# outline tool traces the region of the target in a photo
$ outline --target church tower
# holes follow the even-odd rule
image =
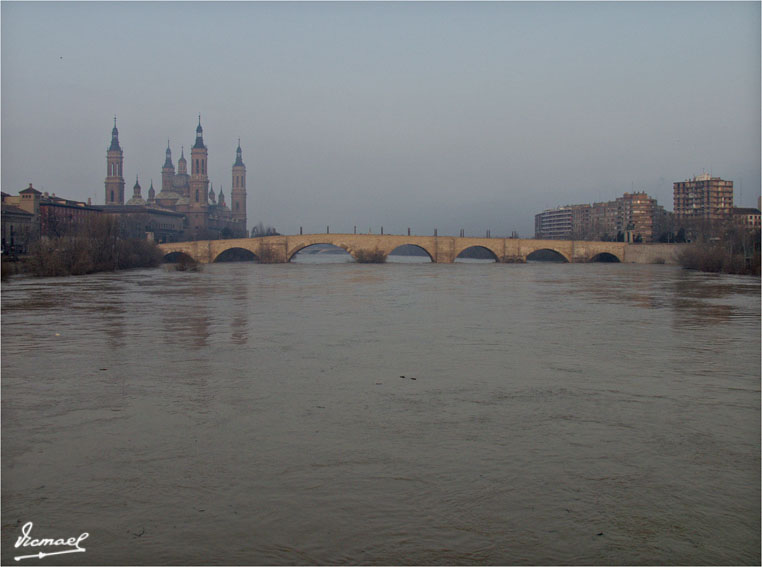
[[[141,191],[141,187],[139,184],[138,177],[136,174],[136,182],[133,188],[133,196],[127,203],[128,206],[143,205],[147,204],[142,197]]]
[[[112,139],[111,144],[107,151],[107,175],[105,181],[105,205],[124,205],[124,192],[125,182],[123,176],[123,153],[118,141],[118,130],[116,126],[116,117],[115,117],[112,132]]]
[[[142,189],[140,185],[139,184],[138,176],[136,174],[136,182],[133,188],[134,193],[133,196],[134,199],[142,199],[141,190]]]
[[[181,146],[181,156],[178,162],[178,175],[187,175],[187,161],[184,156],[184,146]]]
[[[199,117],[199,123],[196,132],[196,140],[191,152],[190,204],[194,208],[201,208],[205,209],[208,205],[208,191],[209,181],[207,173],[207,149],[204,144],[203,139],[203,131]]]
[[[196,141],[191,150],[191,172],[189,184],[189,198],[190,206],[187,215],[190,229],[194,238],[206,238],[205,232],[208,227],[208,194],[209,180],[207,172],[207,149],[203,141],[203,131],[199,116],[199,122],[196,132]]]
[[[168,139],[168,145],[166,151],[166,155],[165,162],[162,168],[162,186],[161,191],[167,191],[167,192],[172,190],[172,183],[174,178],[175,172],[173,162],[172,164],[171,152]]]
[[[242,159],[242,152],[239,138],[236,154],[236,160],[232,168],[231,210],[233,220],[243,223],[241,229],[246,230],[247,215],[246,210],[246,169]]]

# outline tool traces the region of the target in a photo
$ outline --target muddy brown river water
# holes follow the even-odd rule
[[[324,264],[317,260],[284,265],[214,264],[197,273],[159,269],[55,279],[11,279],[2,288],[2,564],[760,564],[760,279],[695,273],[671,266],[555,264]],[[28,521],[38,537],[64,538],[88,532],[83,552],[14,561],[22,552],[13,546]]]

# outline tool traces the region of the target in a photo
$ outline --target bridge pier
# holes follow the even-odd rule
[[[508,264],[517,263],[526,263],[526,258],[519,256],[503,256],[501,260],[501,263],[510,263]]]

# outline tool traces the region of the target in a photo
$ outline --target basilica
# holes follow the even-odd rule
[[[142,213],[172,221],[177,230],[176,238],[180,240],[190,240],[246,237],[246,169],[242,159],[240,140],[236,151],[236,159],[232,167],[232,180],[229,206],[221,188],[216,196],[207,174],[208,152],[203,140],[203,131],[199,117],[195,142],[190,151],[190,170],[183,148],[175,170],[169,145],[161,172],[161,189],[157,195],[152,182],[146,200],[142,196],[141,189],[137,176],[132,197],[125,204],[123,168],[123,152],[120,146],[115,118],[111,144],[107,152],[107,176],[105,180],[105,209],[119,214]]]

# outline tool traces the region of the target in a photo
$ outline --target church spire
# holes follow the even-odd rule
[[[187,174],[187,161],[185,157],[184,156],[184,146],[181,146],[181,156],[179,160],[178,161],[178,175],[183,174]]]
[[[236,152],[236,160],[233,167],[238,166],[244,166],[244,164],[242,161],[242,151],[240,145],[240,137],[238,140],[238,146]]]
[[[196,131],[196,139],[195,144],[192,148],[201,148],[205,149],[203,141],[203,129],[201,125],[201,116],[199,113],[199,122]]]
[[[146,204],[142,198],[141,191],[141,187],[138,180],[138,176],[136,174],[136,181],[133,190],[133,196],[126,204],[129,206],[141,206]]]
[[[165,163],[163,167],[166,168],[174,168],[171,157],[171,152],[169,140],[168,139],[168,143],[167,148],[165,154],[166,154]]]
[[[112,130],[112,137],[111,146],[109,147],[109,151],[121,151],[121,148],[119,144],[118,135],[118,130],[116,124],[116,116],[114,116],[114,126]]]

